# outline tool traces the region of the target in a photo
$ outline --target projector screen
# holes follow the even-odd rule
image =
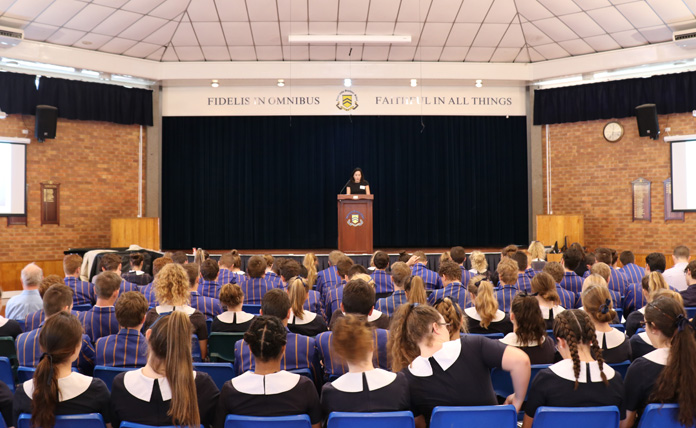
[[[5,142],[0,139],[0,216],[17,215],[26,215],[26,144],[14,143]]]
[[[672,195],[672,211],[696,211],[696,139],[693,140],[677,141],[672,141],[671,146]]]

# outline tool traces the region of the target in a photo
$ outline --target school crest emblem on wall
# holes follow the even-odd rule
[[[357,100],[358,102],[357,96],[354,91],[348,90],[344,90],[339,93],[337,98],[337,102],[336,106],[340,109],[346,111],[350,111],[356,109],[358,106]]]

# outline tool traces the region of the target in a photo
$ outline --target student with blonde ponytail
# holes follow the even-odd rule
[[[109,394],[107,387],[102,380],[83,375],[72,371],[72,363],[77,359],[81,349],[83,329],[79,319],[67,312],[60,312],[49,317],[42,326],[38,339],[43,354],[36,368],[33,379],[20,385],[15,393],[13,404],[13,422],[16,427],[19,415],[23,413],[31,413],[31,424],[36,427],[53,427],[56,415],[64,415],[90,413],[100,413],[108,427],[110,427]]]
[[[123,421],[155,426],[175,425],[190,428],[209,425],[213,423],[219,391],[215,384],[207,373],[193,371],[191,352],[192,325],[184,312],[174,311],[169,314],[161,316],[146,332],[149,348],[148,360],[146,366],[140,369],[119,374],[115,378],[112,386],[111,405],[113,423],[116,428]]]
[[[650,272],[642,278],[640,288],[641,288],[642,298],[645,302],[646,305],[654,299],[657,292],[661,290],[667,290],[669,287],[664,278],[660,272]],[[638,310],[631,311],[626,320],[626,333],[629,337],[633,336],[640,327],[644,320],[645,306],[641,306]]]
[[[317,279],[318,273],[317,273],[318,259],[314,253],[307,253],[304,257],[303,261],[303,265],[307,270],[307,276],[306,280],[308,285],[311,290],[316,283]]]
[[[610,324],[617,316],[614,310],[610,293],[608,288],[602,285],[591,285],[584,288],[581,297],[584,311],[590,316],[595,328],[598,342],[605,360],[609,363],[619,363],[631,359],[631,347],[628,338],[624,333],[613,327]]]
[[[470,333],[478,334],[499,333],[505,335],[513,331],[513,327],[508,315],[502,311],[498,309],[498,301],[493,290],[493,284],[489,281],[485,281],[479,276],[470,279],[468,286],[468,290],[474,301],[474,306],[469,308],[464,309],[464,314],[468,328]]]
[[[525,404],[525,414],[522,428],[531,428],[536,411],[540,406],[561,407],[617,406],[622,422],[626,417],[623,379],[602,359],[602,352],[598,344],[594,325],[588,314],[582,310],[572,309],[558,314],[554,321],[554,332],[557,342],[557,348],[563,360],[539,372],[531,383]]]
[[[304,305],[309,296],[309,286],[301,277],[295,276],[288,281],[288,293],[291,305],[291,312],[287,327],[291,332],[307,336],[315,336],[327,330],[327,326],[322,316],[304,309]]]

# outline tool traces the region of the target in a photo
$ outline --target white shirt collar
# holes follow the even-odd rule
[[[364,374],[366,379],[369,391],[380,389],[392,383],[396,378],[397,374],[379,368],[368,371],[359,373],[346,373],[339,377],[338,379],[331,383],[335,389],[344,392],[350,392],[354,393],[363,391],[363,379],[362,375]]]
[[[445,371],[454,364],[461,352],[461,339],[458,339],[443,343],[442,348],[436,352],[432,356],[441,368]],[[420,377],[427,377],[433,374],[432,368],[428,358],[418,356],[411,364],[409,367],[409,371],[414,375]]]
[[[658,348],[648,353],[643,356],[650,361],[660,365],[666,365],[669,356],[670,348]]]
[[[653,346],[649,336],[648,336],[647,332],[644,331],[638,334],[638,336],[647,344],[651,346]]]
[[[190,316],[194,313],[195,309],[188,305],[183,305],[175,307],[171,305],[159,305],[155,307],[157,314],[161,314],[171,312],[175,310],[184,312],[186,315]]]
[[[516,333],[512,332],[507,334],[504,338],[498,340],[507,345],[518,347],[524,347],[519,343],[519,339],[516,334]],[[533,341],[524,346],[529,347],[534,347],[539,345],[538,341]],[[545,340],[545,336],[541,342],[544,343]]]
[[[575,381],[575,377],[573,369],[573,361],[570,359],[565,359],[550,366],[550,370],[554,372],[557,376],[570,381]],[[598,362],[594,361],[589,363],[585,362],[580,362],[580,374],[578,378],[579,383],[587,383],[587,377],[586,373],[588,364],[590,369],[590,378],[591,382],[602,382],[599,366]],[[603,365],[604,372],[608,380],[613,378],[615,374],[614,369],[610,367],[606,362]]]
[[[84,393],[90,386],[93,378],[76,372],[72,372],[68,377],[58,379],[59,398],[59,402],[70,400]],[[34,381],[31,379],[23,383],[23,388],[27,396],[32,399],[34,388]]]
[[[254,315],[242,311],[236,312],[230,311],[226,311],[219,315],[218,314],[218,319],[223,322],[228,324],[232,323],[235,318],[236,313],[236,321],[239,325],[239,323],[244,323],[254,318]]]
[[[606,337],[606,341],[607,347],[609,349],[615,348],[622,344],[626,339],[626,335],[622,332],[616,329],[617,328],[612,328],[612,330],[608,332],[604,332],[596,331],[597,341],[601,347],[603,342],[603,337],[607,336]]]
[[[158,382],[161,395],[163,401],[169,401],[172,397],[171,389],[167,379],[163,377],[155,379],[146,376],[142,373],[143,369],[139,369],[126,372],[124,376],[124,386],[129,393],[142,401],[150,402],[155,380]],[[193,374],[195,380],[196,374],[194,370]]]
[[[551,310],[553,314],[553,318],[554,318],[559,314],[566,310],[562,307],[557,305],[551,308],[547,307],[540,307],[543,319],[548,321],[549,317],[549,311]]]
[[[289,319],[288,324],[301,325],[305,325],[311,322],[316,318],[317,314],[309,311],[303,311],[303,318],[296,317],[291,309],[291,314]]]
[[[480,321],[481,321],[481,317],[478,313],[475,307],[469,307],[471,308],[466,308],[464,311],[466,315],[475,320]],[[505,318],[505,314],[503,311],[497,310],[492,322],[497,322],[501,321]]]
[[[638,312],[639,312],[644,315],[645,314],[646,306],[641,307],[639,310],[638,308]]]
[[[9,320],[6,318],[2,316],[0,316],[0,327],[4,326]]]
[[[369,316],[368,314],[367,321],[369,322],[373,322],[377,320],[382,316],[382,312],[375,309],[373,309],[371,314]]]
[[[283,393],[291,390],[299,383],[300,375],[282,370],[278,372],[266,375],[258,375],[251,371],[247,371],[241,375],[236,377],[231,380],[233,387],[239,392],[251,395],[273,395]]]

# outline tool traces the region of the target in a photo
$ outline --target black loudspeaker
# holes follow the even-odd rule
[[[55,139],[57,122],[57,108],[52,106],[42,105],[37,105],[36,110],[35,137],[39,142],[43,142],[46,139]]]
[[[654,140],[658,139],[660,132],[656,108],[656,104],[643,104],[635,108],[639,133],[640,137],[648,136]]]

